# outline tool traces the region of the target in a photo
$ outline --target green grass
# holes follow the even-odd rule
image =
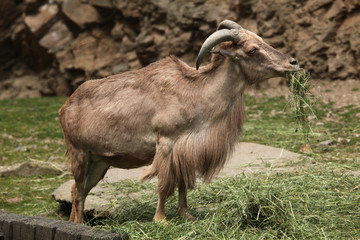
[[[57,214],[58,207],[58,203],[51,199],[52,192],[65,181],[69,180],[70,176],[63,177],[45,176],[41,176],[39,177],[14,177],[0,178],[1,185],[0,186],[0,208],[10,212],[28,215],[48,215],[57,218],[62,218]]]
[[[61,127],[58,118],[58,111],[66,99],[62,97],[48,98],[5,100],[0,100],[0,165],[4,166],[29,160],[34,159],[34,160],[49,161],[53,163],[68,163],[65,153],[65,149]],[[0,178],[0,209],[4,209],[11,212],[30,215],[49,214],[55,217],[58,204],[51,199],[51,193],[63,182],[69,179],[69,175],[59,178],[52,176],[39,176],[41,177],[11,178]],[[16,197],[19,201],[12,202]]]
[[[0,154],[1,165],[5,165],[31,159],[46,161],[50,160],[57,162],[62,162],[65,158],[64,156],[65,150],[61,128],[58,118],[58,111],[61,106],[65,102],[65,98],[42,98],[40,99],[28,99],[6,100],[0,101],[0,134],[1,156]]]
[[[117,232],[127,231],[132,239],[345,239],[360,239],[360,176],[351,174],[360,171],[360,123],[355,116],[360,113],[359,106],[348,106],[341,109],[333,109],[331,104],[318,103],[314,107],[317,119],[309,120],[314,133],[309,135],[309,142],[313,150],[311,157],[298,172],[282,173],[261,173],[222,179],[207,185],[200,184],[195,190],[190,192],[188,199],[191,213],[199,220],[192,222],[185,222],[176,216],[177,206],[177,197],[173,196],[168,200],[166,210],[169,226],[153,223],[152,218],[156,208],[157,198],[155,192],[150,192],[156,188],[152,183],[141,184],[135,181],[125,181],[119,184],[117,191],[130,195],[142,190],[146,193],[137,198],[124,197],[114,200],[121,203],[118,214],[111,219],[99,220],[92,220],[91,225]],[[31,159],[61,163],[67,163],[61,128],[58,119],[58,110],[66,98],[54,98],[7,100],[0,101],[0,165],[7,165]],[[288,101],[285,97],[265,98],[246,97],[247,114],[242,141],[254,142],[286,149],[298,153],[303,142],[302,132],[297,132]],[[54,218],[61,218],[57,212],[59,205],[51,199],[51,192],[71,177],[40,176],[24,178],[14,177],[0,178],[0,208],[11,212],[32,215],[46,214]],[[334,140],[334,145],[319,148],[318,143],[325,140]],[[350,139],[349,143],[337,143],[338,138]]]
[[[311,155],[314,160],[326,164],[333,169],[342,170],[350,169],[359,170],[360,166],[360,153],[359,149],[360,141],[360,123],[355,116],[360,113],[360,106],[350,106],[340,109],[332,109],[332,104],[324,104],[319,102],[314,107],[317,118],[310,121],[311,126],[313,133],[309,133],[309,143],[314,153]],[[288,102],[284,97],[277,97],[269,99],[246,97],[247,115],[247,119],[245,120],[244,131],[242,141],[253,142],[283,148],[295,152],[299,152],[303,142],[303,134],[297,130],[297,126],[294,121]],[[325,147],[318,147],[317,144],[326,140],[334,140],[335,144]],[[336,142],[340,138],[350,139],[350,143],[344,144]]]

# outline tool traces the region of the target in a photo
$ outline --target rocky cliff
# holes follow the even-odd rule
[[[237,21],[244,27],[257,33],[272,46],[297,58],[301,65],[312,73],[313,79],[360,79],[360,2],[356,0],[303,0],[299,1],[283,0],[227,0],[221,1],[209,0],[41,0],[0,0],[0,98],[30,97],[52,95],[68,95],[83,81],[139,68],[170,54],[176,55],[193,66],[198,51],[205,38],[215,30],[218,23],[225,18]]]

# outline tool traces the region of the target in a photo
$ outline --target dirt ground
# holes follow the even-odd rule
[[[351,105],[360,106],[360,80],[351,79],[343,81],[339,80],[335,81],[320,81],[312,80],[311,84],[312,86],[311,92],[316,96],[320,98],[324,103],[328,103],[333,102],[333,108],[340,108],[344,106]],[[289,92],[288,88],[282,80],[276,79],[272,79],[274,80],[269,80],[269,82],[261,86],[260,90],[252,87],[247,90],[247,95],[254,96],[265,96],[269,97],[282,96],[289,97],[290,92]],[[273,86],[278,84],[281,81],[283,84],[280,86]]]

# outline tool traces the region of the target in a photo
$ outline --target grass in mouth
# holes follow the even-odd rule
[[[293,114],[298,126],[300,126],[303,134],[305,146],[309,146],[309,134],[311,130],[310,123],[308,117],[315,115],[312,105],[314,101],[314,95],[310,91],[310,73],[305,71],[303,68],[298,71],[294,72],[290,72],[287,74],[287,78],[289,81],[289,89],[291,93],[291,107]]]

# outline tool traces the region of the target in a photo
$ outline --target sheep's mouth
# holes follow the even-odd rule
[[[301,67],[298,65],[294,68],[296,69],[283,71],[287,74],[289,73],[293,73],[297,72],[303,68],[299,68]]]
[[[294,70],[290,70],[284,71],[285,74],[289,74],[299,72],[297,71],[301,70],[301,68],[298,68]]]
[[[303,69],[301,68],[297,68],[299,69],[288,71],[284,71],[285,75],[292,74],[293,74]]]

